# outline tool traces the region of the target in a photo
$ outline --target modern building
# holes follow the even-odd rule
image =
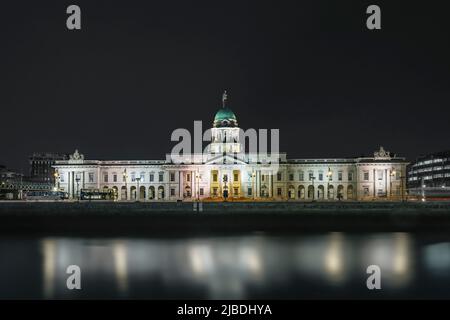
[[[53,166],[56,160],[65,160],[69,159],[69,155],[67,154],[48,152],[37,152],[32,154],[29,158],[30,168],[30,175],[31,181],[44,183],[48,183],[55,184],[55,172]]]
[[[219,201],[223,199],[249,201],[287,201],[386,200],[399,200],[406,195],[406,160],[385,151],[382,147],[371,156],[350,158],[304,159],[288,159],[285,153],[267,154],[243,152],[236,115],[225,105],[226,96],[224,96],[222,108],[215,115],[211,132],[211,143],[207,151],[201,154],[183,154],[183,159],[175,161],[173,155],[167,154],[165,160],[137,160],[133,161],[111,160],[104,161],[87,159],[77,151],[66,160],[57,160],[54,166],[57,176],[56,188],[68,193],[71,199],[79,197],[82,190],[109,191],[117,200],[150,201]]]
[[[408,179],[407,184],[410,195],[420,197],[424,199],[438,197],[436,198],[445,197],[450,198],[450,151],[444,151],[421,156],[408,166]]]
[[[0,166],[0,199],[17,199],[21,198],[20,186],[23,182],[23,174],[13,171],[9,169],[4,166]]]

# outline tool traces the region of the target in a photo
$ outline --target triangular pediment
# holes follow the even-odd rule
[[[246,164],[246,162],[241,159],[236,155],[224,154],[226,155],[219,155],[209,159],[206,162],[206,164]]]

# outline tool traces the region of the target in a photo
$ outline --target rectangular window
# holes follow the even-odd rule
[[[281,188],[277,188],[277,194],[278,196],[282,196],[282,189]]]
[[[299,181],[304,181],[304,173],[305,172],[301,171],[299,173]]]
[[[263,175],[265,174],[261,175],[261,179],[263,183],[265,180],[265,175]]]
[[[170,181],[173,182],[175,181],[175,173],[171,172],[170,175]]]
[[[117,182],[117,174],[113,174],[113,182]]]
[[[171,196],[175,196],[175,188],[171,188],[170,191]]]
[[[108,181],[108,174],[104,174],[104,182],[107,183]]]
[[[59,178],[60,176],[60,182],[64,182],[65,180],[65,174],[63,173],[61,174],[60,174]]]
[[[150,173],[149,177],[149,181],[152,182],[154,181],[154,173]]]
[[[283,173],[279,172],[277,174],[277,181],[281,181],[282,179],[282,174]]]
[[[140,182],[144,182],[145,180],[145,172],[141,172],[140,175]]]
[[[368,181],[369,179],[369,172],[368,171],[364,171],[363,174],[363,180]]]
[[[133,173],[135,172],[131,173],[131,181],[134,182],[136,177],[135,173]]]
[[[234,188],[234,196],[238,196],[239,194],[239,188]]]
[[[252,196],[252,188],[248,188],[247,192],[249,196]]]
[[[238,179],[239,175],[236,173],[234,173],[234,180],[235,182],[239,181],[239,177]]]
[[[343,175],[342,171],[339,171],[338,174],[338,181],[342,181]]]
[[[289,180],[292,181],[294,180],[294,174],[290,173],[289,176]]]
[[[323,179],[323,173],[321,172],[319,172],[319,181],[322,181]]]
[[[164,174],[163,173],[159,173],[159,182],[163,182],[164,178]]]
[[[353,181],[353,172],[348,172],[348,181]]]
[[[187,182],[190,182],[190,174],[187,174],[186,177]]]
[[[200,196],[203,196],[204,194],[204,189],[202,188],[200,188],[199,192]]]
[[[213,182],[217,182],[217,179],[218,177],[216,173],[213,173]]]

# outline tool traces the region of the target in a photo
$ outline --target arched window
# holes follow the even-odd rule
[[[350,184],[347,188],[347,199],[351,200],[355,199],[354,198],[353,186],[351,185]]]
[[[305,199],[305,187],[303,185],[299,185],[298,190],[298,198],[301,199]]]
[[[314,186],[310,185],[308,187],[308,197],[309,199],[313,199],[314,197]]]

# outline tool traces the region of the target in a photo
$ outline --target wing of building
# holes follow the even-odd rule
[[[406,160],[392,155],[381,147],[372,157],[316,159],[288,159],[285,153],[270,154],[270,156],[253,153],[242,153],[238,123],[235,114],[224,104],[216,114],[213,122],[210,147],[206,153],[185,155],[185,161],[175,161],[169,153],[165,160],[105,161],[87,159],[77,151],[67,160],[57,160],[54,166],[57,178],[56,188],[69,194],[72,199],[78,198],[83,193],[108,193],[113,200],[166,201],[219,201],[224,199],[250,201],[256,200],[273,201],[293,200],[304,201],[368,200],[381,199],[402,199],[406,193]],[[276,167],[272,159],[277,158]]]

